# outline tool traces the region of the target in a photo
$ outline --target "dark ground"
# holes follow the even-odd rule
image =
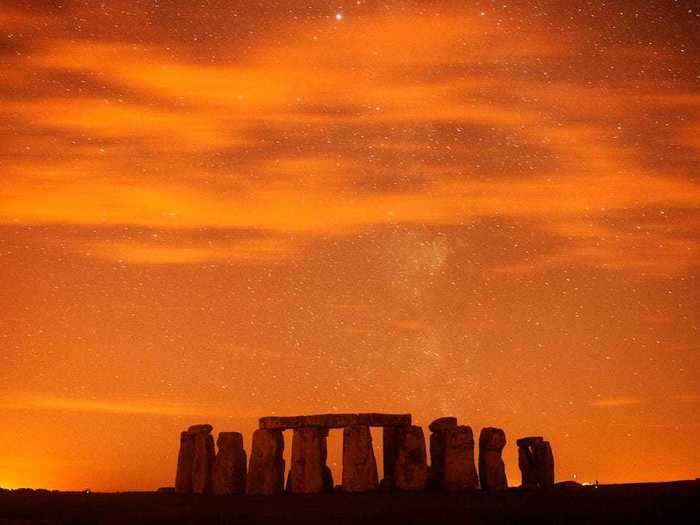
[[[486,494],[478,492],[455,494],[423,493],[326,494],[313,496],[287,495],[271,497],[233,496],[223,497],[146,493],[69,493],[15,492],[0,494],[0,525],[147,524],[261,524],[275,523],[296,524],[404,524],[557,523],[700,523],[700,480],[665,483],[613,485],[595,487],[556,487],[548,491],[528,491],[513,489],[497,494]]]

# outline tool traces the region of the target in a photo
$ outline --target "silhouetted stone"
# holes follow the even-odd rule
[[[376,490],[378,486],[378,479],[376,463],[372,445],[372,439],[369,427],[364,425],[353,425],[345,428],[343,432],[343,458],[342,487],[345,492],[362,492]]]
[[[489,427],[481,429],[479,443],[479,477],[481,481],[481,488],[485,490],[502,490],[507,488],[507,481],[504,464],[501,455],[506,443],[505,432],[501,429]]]
[[[418,426],[410,426],[408,427],[403,427],[400,435],[398,451],[394,472],[394,482],[397,489],[408,491],[417,491],[424,490],[426,486],[428,475],[428,469],[426,459],[425,441],[422,428]]]
[[[310,494],[322,492],[324,488],[324,476],[323,472],[326,458],[325,434],[322,429],[312,427],[294,428],[292,444],[292,452],[289,490],[294,493],[301,493]]]
[[[285,464],[283,457],[284,443],[282,430],[258,429],[253,434],[252,446],[246,484],[246,493],[266,495],[281,493],[283,489]]]
[[[539,436],[530,436],[528,437],[520,438],[516,440],[516,443],[518,447],[527,446],[531,446],[535,444],[543,441],[543,437]]]
[[[400,437],[402,430],[408,427],[389,427],[382,428],[383,456],[383,468],[384,472],[383,487],[389,490],[390,486],[393,490],[394,484],[393,479],[396,461],[398,452]]]
[[[212,487],[213,466],[215,457],[215,450],[213,437],[203,429],[194,434],[194,457],[192,473],[192,492],[196,494],[206,494],[211,493]]]
[[[536,457],[538,460],[538,464],[540,467],[540,477],[542,488],[549,488],[555,485],[555,470],[554,459],[550,443],[548,441],[544,441],[535,448]]]
[[[476,489],[479,482],[474,460],[474,442],[472,430],[469,426],[459,426],[439,432],[444,436],[444,459],[443,472],[441,480],[441,487],[448,491],[456,491]]]
[[[358,424],[368,426],[395,427],[410,426],[412,418],[410,414],[392,414],[370,413],[360,413],[358,416]]]
[[[205,434],[209,434],[211,433],[213,429],[212,425],[206,424],[202,424],[198,425],[194,425],[189,427],[187,431],[188,433],[193,434],[198,434],[200,433]]]
[[[411,414],[394,414],[364,413],[362,414],[324,414],[304,416],[299,416],[281,417],[275,416],[263,417],[259,419],[259,428],[264,429],[291,429],[307,427],[336,428],[340,428],[357,424],[369,426],[403,426],[410,425],[411,421]]]
[[[183,431],[180,436],[180,447],[178,457],[175,485],[175,492],[183,494],[188,494],[192,492],[192,479],[194,459],[194,440],[195,436],[187,431]]]
[[[522,486],[528,488],[548,488],[554,486],[554,460],[550,444],[541,437],[529,437],[517,440],[518,448],[518,462],[521,472]]]
[[[323,486],[324,492],[330,493],[334,491],[334,481],[331,469],[326,465],[324,465],[323,470],[323,480],[324,488]]]
[[[518,463],[521,474],[521,486],[525,488],[534,488],[538,487],[538,479],[536,463],[533,452],[528,444],[520,444],[520,440],[518,440]]]
[[[430,432],[436,432],[456,427],[457,425],[457,417],[442,417],[437,419],[430,423],[429,428]]]
[[[307,427],[336,428],[340,428],[358,423],[358,414],[321,414],[319,415],[280,417],[274,416],[259,418],[259,427],[262,429],[293,429]]]
[[[240,494],[245,492],[246,484],[246,472],[247,466],[246,455],[243,445],[243,438],[241,434],[236,432],[223,432],[218,435],[217,443],[218,451],[215,458],[213,476],[213,493],[218,495],[233,494]]]

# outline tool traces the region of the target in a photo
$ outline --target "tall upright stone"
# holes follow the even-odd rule
[[[554,459],[551,447],[549,441],[542,441],[535,449],[535,456],[537,461],[538,469],[537,468],[540,485],[543,488],[551,488],[554,484],[555,480],[554,465]]]
[[[175,492],[182,494],[188,494],[192,492],[192,478],[194,458],[194,435],[186,431],[182,431],[180,437],[180,444],[177,467],[175,485]]]
[[[354,425],[343,428],[343,458],[342,487],[344,492],[362,492],[376,490],[378,485],[378,477],[375,457],[372,445],[372,439],[369,427],[364,425]]]
[[[554,460],[550,443],[539,436],[522,438],[517,440],[518,450],[518,461],[521,472],[522,486],[526,488],[548,488],[554,485]]]
[[[253,433],[252,446],[246,483],[246,493],[256,495],[267,495],[278,494],[283,492],[285,464],[283,457],[284,441],[281,430],[259,429]]]
[[[426,489],[428,474],[428,469],[426,457],[425,441],[423,431],[420,426],[407,426],[400,433],[398,452],[394,469],[394,482],[397,489],[407,491],[418,491]]]
[[[213,468],[215,457],[215,450],[213,437],[210,434],[212,427],[208,425],[203,425],[198,427],[194,433],[194,457],[192,471],[192,492],[196,494],[209,494],[212,490],[212,484]],[[191,427],[190,432],[193,432]]]
[[[443,490],[450,491],[457,491],[477,489],[479,485],[479,481],[474,460],[474,440],[471,426],[457,426],[442,431],[444,442],[444,450],[442,476],[440,480],[440,485]]]
[[[292,451],[289,490],[294,493],[310,494],[324,492],[324,468],[326,460],[325,430],[315,427],[301,427],[293,430]]]
[[[384,479],[382,481],[382,485],[388,489],[393,488],[394,484],[394,473],[396,461],[398,455],[399,443],[401,434],[406,427],[392,427],[383,427],[382,432],[383,460]]]
[[[445,431],[457,427],[457,419],[454,417],[441,417],[430,423],[429,428],[431,432],[429,443],[430,443],[430,462],[429,487],[434,488],[440,486],[443,477],[444,465],[445,435]]]
[[[218,495],[237,494],[241,494],[245,492],[247,463],[246,453],[243,447],[243,438],[241,434],[236,432],[221,432],[218,437],[217,442],[218,449],[214,463],[213,476],[213,493]]]
[[[502,451],[506,443],[506,439],[505,432],[498,428],[488,427],[481,430],[479,442],[479,477],[481,481],[481,488],[485,490],[503,490],[507,488],[507,481],[504,463],[502,459]]]

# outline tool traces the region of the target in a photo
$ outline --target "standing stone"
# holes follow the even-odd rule
[[[479,444],[479,477],[481,481],[481,488],[485,490],[503,490],[507,488],[507,481],[504,464],[501,455],[506,443],[506,439],[505,432],[501,429],[488,427],[481,430]]]
[[[372,445],[372,439],[369,427],[364,425],[347,426],[343,432],[343,463],[342,482],[343,492],[363,492],[377,489],[378,479],[376,463]]]
[[[383,459],[384,478],[381,484],[383,489],[390,490],[394,487],[394,473],[396,461],[398,453],[399,443],[401,434],[406,427],[395,427],[384,427],[382,431]]]
[[[183,494],[188,494],[192,492],[192,477],[194,458],[194,435],[184,430],[180,436],[180,447],[179,451],[175,484],[175,492]]]
[[[426,486],[428,475],[428,469],[427,465],[425,443],[423,431],[420,426],[410,426],[405,428],[400,434],[398,452],[394,469],[394,480],[396,488],[407,491],[417,491],[424,490]]]
[[[218,451],[214,462],[213,479],[213,493],[218,495],[237,494],[245,493],[247,460],[245,451],[243,447],[243,438],[241,434],[236,432],[221,432],[217,440]]]
[[[541,437],[532,437],[522,438],[517,440],[519,465],[521,472],[522,486],[528,488],[547,488],[553,486],[554,482],[554,460],[550,444]]]
[[[303,493],[308,494],[319,493],[324,490],[324,469],[326,458],[325,434],[327,431],[314,427],[303,427],[294,429],[292,445],[292,451],[289,490],[294,493]]]
[[[213,437],[210,435],[211,427],[200,429],[194,436],[194,458],[192,472],[192,492],[196,494],[206,494],[211,493],[212,487],[212,482],[213,468],[215,457],[215,450]]]
[[[444,442],[444,463],[441,481],[441,488],[448,491],[456,491],[477,489],[479,482],[474,460],[474,441],[471,426],[458,426],[442,431]]]
[[[428,426],[431,431],[430,442],[430,456],[431,460],[430,464],[429,487],[434,488],[440,486],[443,477],[444,465],[445,435],[446,430],[457,427],[457,419],[454,417],[443,417],[435,420]]]
[[[281,493],[284,485],[284,479],[285,463],[283,458],[284,440],[281,430],[259,429],[253,433],[252,447],[246,483],[246,494],[270,495]]]

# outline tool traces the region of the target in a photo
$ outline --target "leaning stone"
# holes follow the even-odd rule
[[[184,430],[180,436],[180,447],[179,451],[175,484],[175,492],[183,494],[188,494],[192,492],[192,478],[194,458],[194,435]]]
[[[395,485],[399,490],[410,491],[416,491],[425,490],[428,476],[428,469],[426,459],[425,441],[422,428],[419,426],[410,426],[404,428],[400,434],[398,453],[394,470],[394,479]]]
[[[477,489],[479,482],[474,460],[474,442],[472,430],[469,426],[459,426],[444,431],[444,459],[443,474],[441,480],[441,487],[448,491],[456,491]]]
[[[292,444],[292,452],[289,490],[293,493],[313,494],[322,492],[324,488],[324,481],[323,468],[325,464],[325,436],[321,429],[313,427],[302,427],[294,430]]]
[[[323,491],[331,494],[334,490],[334,481],[331,469],[326,465],[324,465],[323,470]]]
[[[457,417],[442,417],[437,419],[430,423],[429,428],[430,432],[437,432],[442,430],[446,430],[457,426]]]
[[[218,451],[214,462],[213,483],[213,493],[218,495],[235,494],[245,493],[247,460],[245,451],[243,447],[243,439],[241,434],[236,432],[221,432],[217,440]]]
[[[401,426],[411,426],[411,414],[392,414],[370,413],[359,413],[357,424],[361,425],[370,426],[392,427]]]
[[[507,481],[504,464],[501,455],[506,442],[505,432],[501,429],[489,427],[481,429],[479,443],[479,477],[481,481],[481,487],[485,490],[502,490],[507,488]]]
[[[194,456],[192,476],[192,492],[196,494],[206,494],[211,493],[212,487],[212,482],[213,468],[215,457],[215,450],[213,437],[209,433],[201,432],[194,434]]]
[[[285,465],[283,457],[284,441],[281,430],[259,429],[253,433],[252,447],[246,484],[246,494],[253,494],[268,495],[281,493],[283,489]]]
[[[346,427],[343,432],[343,460],[342,483],[344,492],[362,492],[376,490],[378,486],[378,479],[376,463],[372,445],[372,436],[368,426],[360,425]]]

